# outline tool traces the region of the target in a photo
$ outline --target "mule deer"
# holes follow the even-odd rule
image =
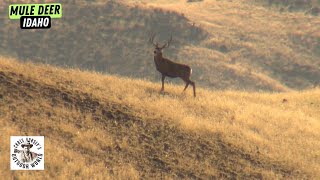
[[[193,92],[195,98],[196,96],[196,90],[195,83],[189,79],[192,73],[192,69],[187,65],[174,62],[162,56],[162,50],[165,48],[169,47],[172,40],[172,35],[170,38],[164,45],[160,46],[159,45],[158,43],[154,43],[154,39],[155,35],[154,33],[150,38],[149,41],[154,47],[154,60],[156,67],[157,70],[161,73],[162,77],[162,87],[160,92],[163,93],[164,91],[164,81],[166,76],[173,78],[179,77],[180,78],[186,83],[185,87],[183,91],[185,91],[189,85],[190,83],[193,87]]]

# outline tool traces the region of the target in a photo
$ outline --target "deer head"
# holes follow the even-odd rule
[[[155,34],[154,34],[150,37],[149,42],[154,46],[155,50],[154,48],[154,53],[155,57],[157,55],[162,55],[162,50],[165,48],[169,47],[172,40],[172,35],[171,35],[169,40],[163,45],[161,47],[158,43],[154,43],[154,40]]]

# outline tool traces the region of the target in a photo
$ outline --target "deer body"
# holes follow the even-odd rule
[[[154,56],[154,60],[156,67],[156,68],[160,73],[164,75],[172,78],[181,77],[181,78],[186,79],[190,77],[192,69],[187,65],[182,64],[174,62],[166,58],[163,58],[161,54],[160,56]]]
[[[192,74],[192,69],[187,65],[174,62],[162,56],[162,49],[169,46],[170,42],[171,42],[172,38],[168,41],[169,42],[161,47],[158,46],[158,44],[154,44],[153,41],[154,35],[150,40],[155,47],[154,54],[154,60],[156,67],[157,70],[161,73],[162,77],[162,86],[161,91],[163,94],[164,90],[164,81],[166,76],[173,78],[179,77],[180,78],[186,83],[184,90],[185,91],[189,85],[190,83],[193,87],[194,98],[195,96],[196,98],[196,93],[195,84],[194,82],[190,80],[191,72]]]

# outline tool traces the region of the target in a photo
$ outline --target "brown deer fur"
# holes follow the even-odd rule
[[[159,47],[158,43],[154,44],[153,41],[154,35],[150,38],[150,42],[154,45],[155,48],[154,53],[154,60],[156,67],[157,70],[161,73],[162,77],[162,86],[161,91],[163,94],[164,90],[164,81],[166,76],[173,78],[179,77],[180,78],[186,83],[186,85],[183,91],[185,91],[189,85],[190,83],[193,87],[194,98],[195,96],[196,98],[196,91],[195,84],[194,82],[190,80],[191,72],[192,74],[192,69],[187,65],[174,62],[162,56],[162,49],[169,47],[172,37],[171,38],[166,44],[161,47]]]

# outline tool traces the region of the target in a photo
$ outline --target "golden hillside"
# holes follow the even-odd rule
[[[148,42],[149,35],[153,32],[157,33],[156,40],[162,43],[172,34],[173,38],[172,46],[164,51],[165,56],[173,60],[191,65],[193,69],[193,78],[200,86],[212,89],[283,92],[313,88],[319,86],[320,68],[320,33],[319,29],[320,17],[311,15],[302,10],[296,11],[280,10],[279,1],[274,0],[271,6],[267,6],[268,0],[243,0],[231,1],[207,0],[188,3],[188,0],[129,0],[113,1],[109,0],[81,1],[75,1],[59,0],[63,5],[64,11],[62,19],[53,21],[53,25],[50,31],[21,31],[17,22],[6,18],[0,19],[0,23],[5,27],[0,29],[0,54],[5,54],[23,61],[28,60],[62,66],[74,67],[98,71],[99,72],[146,79],[156,81],[160,78],[154,67],[152,46]],[[296,6],[299,0],[287,0]],[[0,15],[7,17],[6,11],[0,11]],[[309,6],[311,7],[313,1],[308,0]]]
[[[9,58],[0,58],[0,133],[0,176],[10,179],[77,178],[124,178],[129,176],[133,179],[144,178],[198,178],[281,179],[319,179],[320,159],[320,89],[282,93],[250,93],[242,91],[215,91],[198,88],[198,98],[193,98],[190,88],[185,94],[181,93],[183,86],[166,85],[166,95],[159,95],[160,84],[120,77],[73,69],[63,69],[46,65],[37,65],[30,63],[21,63]],[[9,171],[9,139],[10,135],[45,135],[45,171]]]

